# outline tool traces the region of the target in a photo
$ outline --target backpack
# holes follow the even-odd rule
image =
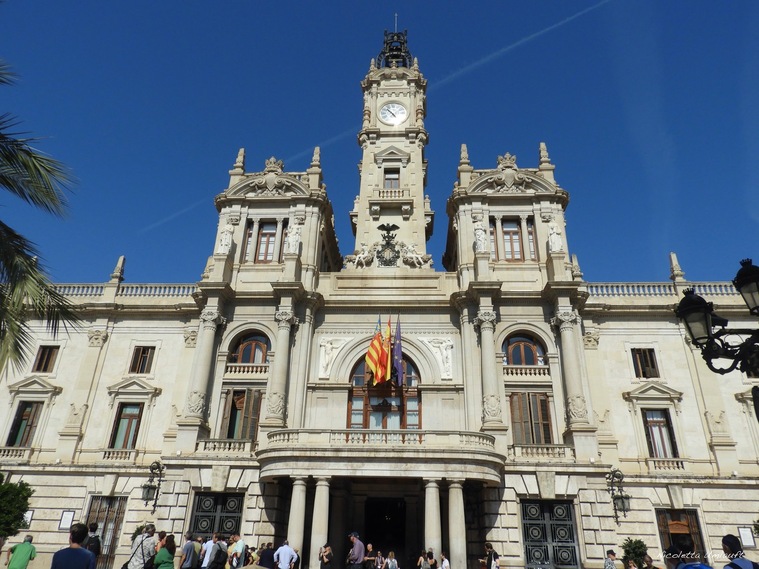
[[[101,543],[100,538],[97,534],[93,536],[88,536],[84,544],[85,548],[90,551],[97,557],[101,554]]]
[[[224,568],[228,561],[227,552],[220,547],[219,546],[213,559],[211,559],[208,565],[208,568]]]
[[[732,569],[741,569],[741,567],[737,564],[733,562],[731,562],[726,566],[731,568]],[[759,563],[752,561],[751,562],[753,569],[759,569]]]
[[[712,567],[706,564],[699,562],[693,562],[695,563],[690,563],[683,565],[688,569],[713,569]]]
[[[426,556],[423,559],[421,566],[421,569],[431,569],[431,566],[429,561]]]

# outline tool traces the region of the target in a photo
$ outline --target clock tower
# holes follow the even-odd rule
[[[433,264],[426,250],[426,243],[432,232],[434,213],[430,208],[429,198],[424,195],[427,164],[423,154],[429,137],[424,127],[426,82],[407,46],[407,31],[399,32],[385,32],[384,45],[376,60],[372,60],[367,75],[361,83],[364,99],[362,128],[358,134],[358,142],[362,149],[362,159],[360,163],[360,192],[350,213],[353,231],[356,238],[355,254],[346,257],[346,264],[358,268],[386,268],[395,267],[428,268]]]

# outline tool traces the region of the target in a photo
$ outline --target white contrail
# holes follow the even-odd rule
[[[142,228],[137,231],[138,234],[146,232],[159,226],[197,207],[202,204],[208,204],[208,198],[206,197],[180,210],[179,210],[168,216],[149,225]]]
[[[580,11],[560,21],[521,39],[510,45],[497,50],[473,63],[459,70],[454,72],[431,85],[429,90],[432,90],[448,83],[500,57],[518,47],[558,28],[611,1],[612,0],[602,0],[601,2]]]

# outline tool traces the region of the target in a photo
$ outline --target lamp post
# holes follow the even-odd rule
[[[157,503],[160,493],[160,489],[163,479],[163,475],[165,468],[160,461],[153,461],[149,467],[150,476],[147,482],[142,485],[142,498],[147,506],[149,502],[153,501],[151,513],[155,513],[157,507]]]
[[[713,304],[695,293],[694,289],[685,289],[683,297],[675,310],[676,316],[683,322],[694,345],[700,349],[708,368],[715,373],[726,374],[736,369],[759,378],[759,329],[727,329],[728,320],[714,313]],[[744,259],[733,283],[740,294],[752,315],[759,317],[759,268],[752,264],[752,259]],[[759,386],[753,386],[752,391],[755,414],[759,421]],[[731,362],[725,367],[717,367],[715,360],[727,360]]]

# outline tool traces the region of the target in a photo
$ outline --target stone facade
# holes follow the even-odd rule
[[[504,567],[536,567],[541,559],[568,567],[602,567],[605,550],[632,536],[645,540],[654,556],[678,536],[689,535],[703,551],[718,550],[720,536],[752,524],[759,498],[759,435],[749,392],[757,380],[736,371],[722,377],[709,371],[672,312],[685,285],[718,302],[720,314],[740,323],[744,304],[729,283],[687,283],[679,266],[668,283],[591,283],[584,281],[576,256],[571,256],[564,214],[569,193],[558,185],[545,143],[539,146],[537,167],[523,167],[507,152],[488,168],[474,169],[463,145],[456,179],[447,203],[448,240],[440,271],[426,251],[435,216],[425,195],[425,80],[402,35],[390,34],[362,83],[365,104],[358,138],[362,153],[360,186],[350,218],[357,239],[352,254],[340,255],[317,148],[306,172],[289,172],[277,158],[266,159],[260,171],[248,171],[244,149],[236,156],[228,188],[214,199],[219,217],[217,238],[197,284],[125,284],[123,257],[107,283],[58,285],[83,312],[82,326],[52,338],[41,322],[33,323],[36,354],[26,370],[4,370],[0,385],[1,428],[0,467],[12,480],[25,480],[34,486],[30,529],[43,561],[67,542],[62,516],[100,521],[107,553],[100,566],[117,567],[128,557],[131,532],[147,520],[172,533],[240,530],[250,543],[287,539],[303,553],[303,566],[314,567],[319,546],[329,539],[339,561],[345,558],[348,531],[356,530],[385,552],[393,548],[405,567],[426,547],[447,551],[453,567],[479,567],[483,541],[492,541]],[[400,385],[369,386],[364,361],[379,314],[392,314],[392,333],[399,317],[405,368]],[[614,513],[606,478],[613,467],[622,471],[631,511]],[[155,510],[141,495],[154,460],[165,467]]]

